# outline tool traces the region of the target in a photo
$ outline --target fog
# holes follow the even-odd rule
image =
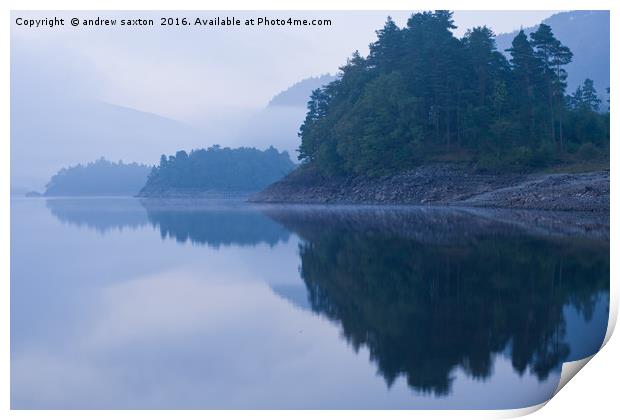
[[[13,191],[41,190],[50,176],[63,166],[93,160],[103,156],[111,160],[136,161],[154,165],[162,153],[171,154],[180,149],[191,149],[213,145],[266,147],[270,145],[287,150],[295,158],[298,144],[297,129],[304,116],[304,107],[266,107],[272,97],[300,80],[328,73],[334,74],[355,49],[364,55],[389,13],[401,27],[405,24],[410,12],[192,12],[59,12],[54,15],[67,19],[104,17],[115,18],[141,17],[155,19],[155,27],[76,27],[66,26],[31,28],[15,25],[16,18],[39,19],[50,16],[50,12],[12,12],[11,36],[11,183]],[[231,27],[159,26],[159,16],[197,18],[232,16],[242,19],[262,16],[286,18],[331,19],[331,26],[313,27]],[[550,11],[490,12],[455,12],[456,34],[461,36],[468,27],[487,24],[499,34],[534,24],[554,13]]]

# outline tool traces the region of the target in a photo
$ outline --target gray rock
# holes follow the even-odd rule
[[[365,176],[343,177],[325,177],[309,166],[299,168],[282,180],[271,185],[264,190],[250,197],[250,202],[316,204],[398,204],[431,205],[454,205],[468,207],[482,207],[566,211],[610,212],[609,197],[610,186],[609,171],[602,171],[573,174],[493,174],[477,173],[462,165],[452,164],[433,164],[422,166],[404,173],[376,178]]]

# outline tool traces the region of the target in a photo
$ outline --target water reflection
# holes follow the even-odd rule
[[[64,223],[94,230],[102,234],[115,230],[121,230],[125,228],[134,229],[141,227],[147,224],[146,212],[137,200],[129,198],[53,198],[45,200],[46,207],[57,219]]]
[[[514,370],[520,374],[531,372],[541,381],[571,357],[584,357],[598,350],[605,335],[609,281],[609,243],[604,240],[525,235],[523,225],[508,224],[474,216],[467,212],[442,210],[359,210],[342,208],[337,210],[271,209],[266,213],[304,239],[299,248],[301,276],[306,285],[312,310],[338,323],[347,341],[357,353],[363,346],[370,350],[370,356],[389,387],[402,375],[414,390],[440,396],[450,395],[454,369],[459,368],[472,378],[487,379],[492,375],[495,354],[508,354]],[[605,308],[590,328],[596,332],[580,339],[581,355],[571,351],[571,344],[567,338],[567,305],[587,321],[591,320],[597,304]]]
[[[240,200],[162,200],[152,199],[138,200],[131,198],[108,198],[76,199],[59,198],[46,200],[46,206],[55,217],[62,222],[92,229],[102,234],[126,228],[135,229],[148,224],[157,229],[163,239],[171,238],[180,243],[190,242],[194,244],[206,245],[215,248],[232,245],[251,246],[263,243],[273,246],[280,241],[287,241],[289,237],[288,231],[264,215],[246,205]]]
[[[515,408],[540,403],[553,395],[562,362],[587,357],[599,348],[607,327],[609,276],[609,244],[606,217],[566,220],[576,215],[430,208],[251,206],[240,201],[105,199],[33,200],[12,201],[12,272],[11,305],[12,402],[20,408]]]
[[[142,205],[146,208],[149,223],[159,229],[162,238],[173,238],[180,243],[190,242],[196,244],[206,244],[215,248],[225,245],[253,245],[264,243],[273,246],[280,241],[287,241],[289,237],[288,231],[278,224],[241,202],[214,202],[213,200],[193,202],[185,200],[141,200]]]

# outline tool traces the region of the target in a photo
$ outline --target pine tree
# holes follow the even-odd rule
[[[494,84],[493,75],[496,57],[494,54],[496,51],[495,41],[493,33],[487,26],[477,27],[467,31],[463,40],[467,52],[477,80],[477,90],[478,104],[482,106],[486,102],[488,93]]]
[[[551,27],[545,24],[540,24],[537,30],[530,35],[531,39],[531,44],[535,49],[535,55],[543,65],[542,71],[542,76],[546,85],[549,120],[550,136],[552,141],[556,142],[555,128],[554,103],[555,90],[554,86],[555,82],[555,73],[552,67],[553,55],[558,43],[552,32]]]
[[[535,95],[536,87],[539,81],[541,64],[534,54],[534,51],[523,30],[522,29],[513,40],[511,48],[507,50],[511,55],[512,76],[514,84],[513,90],[515,94],[515,99],[522,115],[525,114],[527,118],[522,118],[527,128],[528,137],[530,141],[534,138],[536,125],[535,110]]]
[[[402,56],[401,47],[402,49],[402,37],[401,30],[394,22],[389,15],[384,26],[381,30],[376,31],[377,40],[369,45],[368,67],[381,67],[382,71],[391,72],[396,66],[398,61]]]
[[[587,109],[595,112],[599,111],[601,100],[598,98],[596,89],[595,89],[593,80],[588,78],[583,82],[581,105]]]
[[[600,108],[601,100],[598,96],[592,80],[587,78],[582,85],[578,86],[573,94],[567,99],[572,109],[584,111],[599,112]]]
[[[556,141],[556,115],[559,122],[559,148],[563,151],[562,116],[562,109],[565,86],[566,74],[563,67],[571,62],[572,58],[572,53],[569,48],[563,45],[560,41],[556,39],[550,26],[544,24],[540,24],[537,30],[531,34],[531,43],[535,50],[535,55],[543,65],[542,76],[546,86],[551,140]]]

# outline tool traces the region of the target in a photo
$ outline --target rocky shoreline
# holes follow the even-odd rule
[[[255,191],[228,191],[206,190],[191,188],[144,188],[134,197],[143,198],[154,198],[177,199],[245,199],[256,193]]]
[[[432,164],[422,166],[401,174],[376,178],[362,176],[334,178],[326,178],[310,167],[303,167],[251,197],[248,201],[260,203],[331,204],[391,204],[430,205],[564,211],[599,212],[609,212],[610,171],[603,171],[569,174],[503,174],[477,173],[464,166],[453,164]]]

